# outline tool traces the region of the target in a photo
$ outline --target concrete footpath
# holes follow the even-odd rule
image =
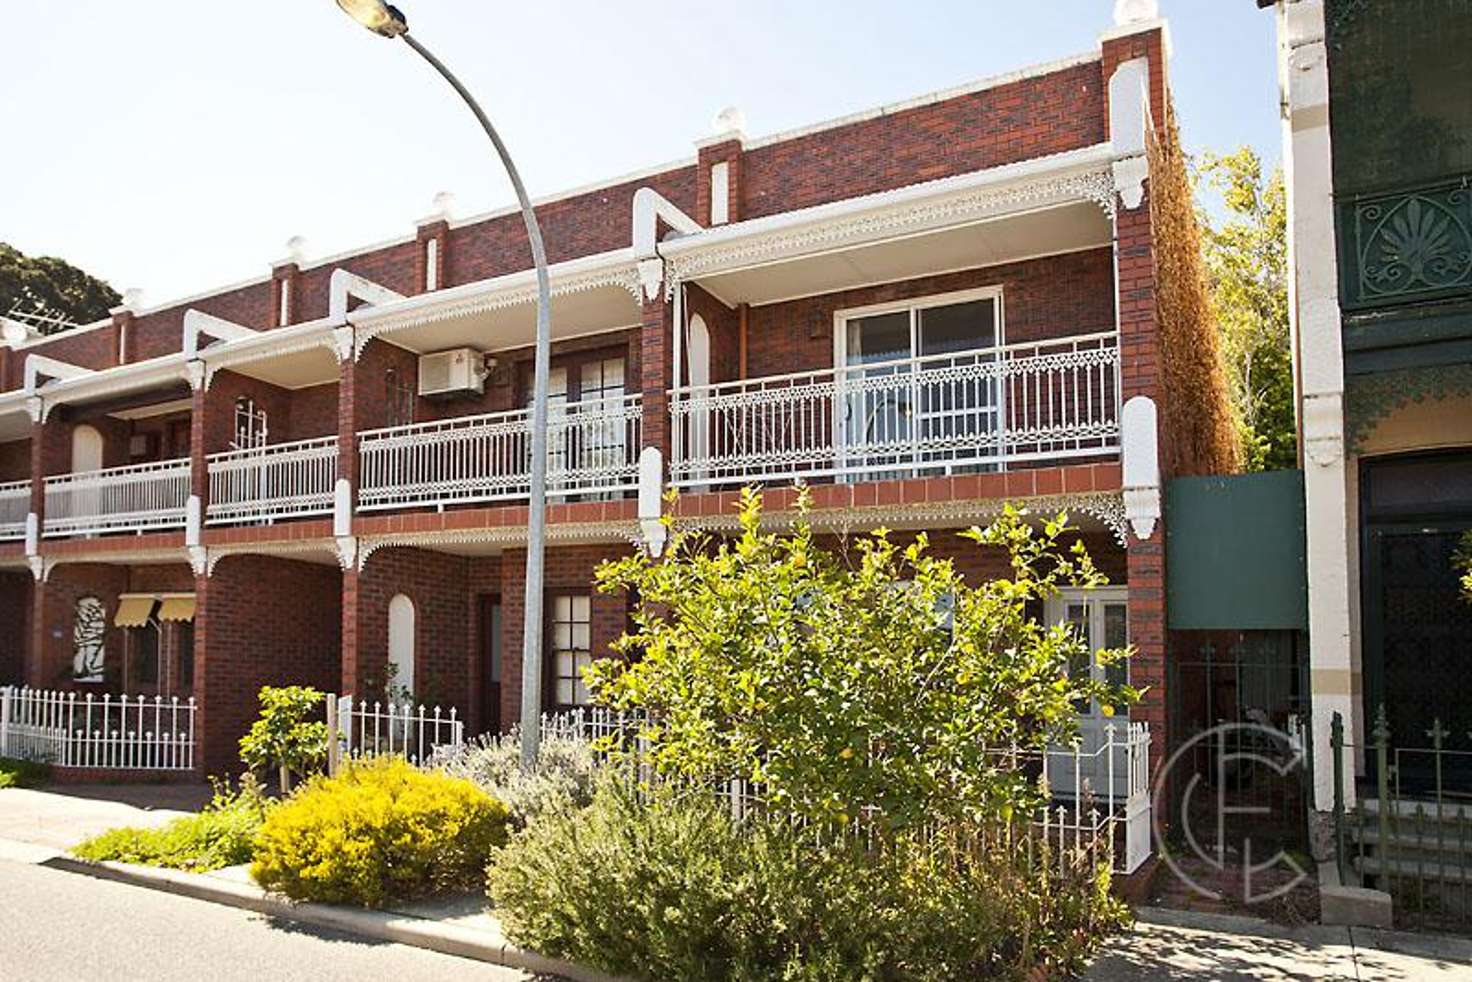
[[[416,904],[387,912],[318,904],[293,904],[269,895],[250,880],[243,866],[201,875],[114,863],[90,865],[69,857],[65,850],[90,835],[119,824],[158,824],[199,805],[180,790],[154,788],[38,791],[0,790],[0,862],[33,864],[250,910],[285,920],[580,982],[610,982],[603,974],[510,945],[478,897]],[[1146,982],[1195,979],[1228,980],[1472,980],[1472,939],[1313,925],[1288,929],[1249,918],[1145,908],[1134,931],[1111,940],[1084,977],[1092,982]],[[178,809],[143,808],[142,802],[159,801],[159,791],[175,794]]]

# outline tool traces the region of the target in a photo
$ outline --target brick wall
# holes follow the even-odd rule
[[[1103,84],[1098,64],[1092,62],[927,105],[892,113],[748,151],[741,160],[742,218],[749,219],[1092,145],[1106,140]]]
[[[203,732],[203,758],[206,774],[236,773],[240,770],[237,741],[258,713],[258,690],[265,685],[311,685],[328,692],[336,691],[340,680],[341,634],[341,572],[335,567],[265,556],[233,556],[219,562],[212,577],[195,580],[199,606],[196,618],[195,695],[202,707],[197,724]]]
[[[266,411],[269,443],[276,444],[337,434],[338,386],[336,382],[294,390],[279,387],[226,369],[217,373],[206,397],[205,454],[227,451],[235,437],[234,409],[237,399],[244,397],[252,399],[257,409]]]
[[[388,548],[375,552],[359,575],[357,615],[357,660],[361,685],[357,690],[370,698],[382,693],[388,650],[388,607],[394,596],[402,593],[414,603],[416,634],[414,679],[395,679],[396,686],[409,686],[417,702],[455,708],[464,715],[474,703],[474,657],[469,636],[467,577],[468,559],[420,549]]]
[[[31,445],[29,439],[0,442],[0,483],[28,480],[31,475]]]
[[[832,367],[835,311],[984,287],[1001,286],[1003,295],[1005,341],[1012,343],[1112,330],[1114,325],[1112,252],[1107,247],[828,294],[750,309],[748,328],[748,369],[750,378]]]

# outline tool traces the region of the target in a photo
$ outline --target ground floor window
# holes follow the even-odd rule
[[[587,595],[558,595],[552,600],[550,638],[553,669],[554,701],[560,708],[584,705],[590,702],[589,692],[582,673],[591,663],[591,598]]]

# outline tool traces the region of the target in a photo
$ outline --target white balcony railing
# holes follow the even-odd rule
[[[336,435],[303,441],[214,454],[208,457],[210,496],[206,519],[208,524],[266,522],[284,518],[331,514],[334,506],[334,491],[338,473],[338,441]]]
[[[520,498],[529,494],[530,446],[529,411],[519,410],[370,431],[360,435],[359,509],[365,511],[429,505],[435,506]],[[636,490],[642,431],[642,400],[637,394],[621,398],[553,406],[548,427],[548,493],[553,496],[598,495]]]
[[[51,477],[45,480],[45,535],[51,537],[68,535],[169,528],[184,526],[191,481],[189,458]]]
[[[822,477],[891,477],[997,469],[1024,462],[1113,455],[1119,450],[1119,359],[1116,333],[1105,333],[679,389],[672,400],[673,448],[670,476],[676,485],[732,485],[754,481]]]
[[[0,484],[0,541],[25,539],[27,518],[30,510],[30,497],[31,485],[29,481]]]

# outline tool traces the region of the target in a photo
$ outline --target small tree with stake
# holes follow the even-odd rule
[[[303,777],[322,766],[326,759],[328,735],[326,723],[311,718],[324,704],[324,693],[314,688],[301,686],[279,687],[265,686],[259,691],[261,714],[239,743],[242,762],[255,773],[277,770],[281,794],[290,793],[293,774]]]

